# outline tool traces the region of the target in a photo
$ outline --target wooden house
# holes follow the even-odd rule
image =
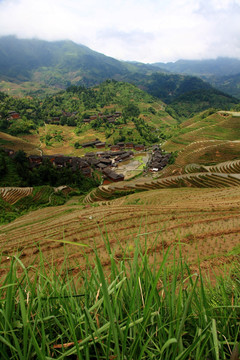
[[[69,164],[71,164],[71,157],[61,156],[56,156],[53,161],[53,165],[59,168],[64,167],[65,167]]]
[[[28,157],[30,164],[38,165],[42,164],[43,160],[43,157],[39,155],[31,155]]]
[[[123,181],[124,179],[124,175],[122,174],[118,174],[114,172],[114,171],[109,168],[105,168],[104,170],[103,168],[103,174],[109,179],[114,182],[116,182]]]
[[[100,148],[105,148],[106,144],[105,142],[102,142],[98,143],[94,146],[97,146],[95,147],[99,149]]]
[[[120,150],[120,146],[118,145],[112,145],[110,148],[111,151],[116,151]]]
[[[125,144],[125,148],[134,148],[134,143],[130,142],[128,142]]]
[[[101,162],[100,162],[96,165],[96,169],[97,167],[100,171],[101,170],[105,169],[108,165],[105,164]]]
[[[113,117],[111,117],[107,119],[108,123],[115,123],[116,119]]]
[[[85,177],[92,177],[92,169],[89,167],[85,167],[87,168],[82,168],[81,171]]]
[[[136,151],[144,151],[145,150],[145,146],[141,144],[136,144],[138,145],[134,145],[136,146],[134,147]]]
[[[11,119],[16,119],[20,118],[20,114],[18,112],[14,111],[10,111],[9,113],[8,111],[8,117]]]
[[[117,158],[114,160],[119,162],[129,159],[133,154],[133,152],[131,151],[127,152],[125,152],[117,157]]]
[[[96,140],[81,144],[80,144],[83,148],[90,147],[95,147],[97,143],[98,144],[102,142],[100,140],[96,139]]]
[[[116,144],[122,149],[125,148],[125,143],[124,142],[120,142]]]
[[[106,158],[101,157],[97,159],[102,163],[107,164],[105,165],[111,166],[112,162],[111,160]]]

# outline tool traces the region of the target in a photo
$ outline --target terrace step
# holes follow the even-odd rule
[[[31,187],[7,187],[3,188],[0,188],[0,192],[2,199],[12,205],[14,204],[21,199],[28,196],[32,194],[33,190],[33,188]]]
[[[126,182],[112,183],[108,185],[101,186],[93,191],[85,198],[85,202],[102,201],[106,200],[113,196],[117,192],[122,192],[122,197],[126,191],[137,190],[148,190],[177,187],[205,187],[203,188],[212,187],[221,187],[240,186],[240,160],[234,160],[232,161],[228,161],[212,166],[205,166],[193,163],[188,165],[184,168],[185,173],[181,175],[173,175],[161,177],[157,179],[137,179],[130,182]]]

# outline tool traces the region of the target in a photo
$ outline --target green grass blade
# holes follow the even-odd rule
[[[217,333],[216,320],[214,319],[212,319],[212,332],[214,347],[215,356],[216,360],[220,360],[219,353],[219,343]]]

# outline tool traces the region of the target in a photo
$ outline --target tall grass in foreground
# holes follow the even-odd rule
[[[18,257],[12,259],[9,271],[0,289],[0,359],[15,359],[108,359],[148,359],[181,360],[185,359],[208,360],[239,359],[236,345],[240,337],[240,269],[236,268],[234,273],[218,280],[214,289],[206,285],[201,273],[193,274],[185,262],[175,260],[171,268],[167,266],[168,252],[166,252],[162,263],[150,267],[147,254],[141,251],[136,243],[134,258],[117,260],[108,246],[111,269],[107,276],[96,253],[95,268],[89,265],[88,269],[74,278],[67,266],[67,260],[60,270],[53,266],[50,272],[45,270],[44,259],[40,253],[40,264],[37,269],[34,265],[26,269]]]

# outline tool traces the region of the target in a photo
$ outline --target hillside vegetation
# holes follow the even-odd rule
[[[190,117],[202,111],[213,107],[219,110],[229,110],[235,108],[239,101],[231,96],[221,92],[213,88],[211,89],[207,89],[190,91],[185,93],[177,98],[170,103],[171,107],[169,110],[173,109],[177,115],[181,118],[185,119]]]
[[[55,206],[64,204],[67,199],[67,195],[55,188],[48,186],[39,186],[34,188],[32,187],[0,187],[0,210],[1,208],[0,224],[7,223],[26,213],[34,210],[40,208],[48,206]]]
[[[47,96],[41,100],[34,98],[28,98],[16,99],[1,92],[0,115],[0,130],[11,135],[20,135],[27,143],[21,143],[22,149],[29,153],[32,148],[44,150],[47,154],[52,150],[59,153],[72,153],[76,151],[75,143],[79,144],[98,138],[111,144],[123,141],[131,141],[148,145],[170,136],[178,121],[167,113],[163,102],[132,85],[127,83],[108,80],[98,86],[90,89],[80,86],[71,86],[64,91],[52,96]],[[11,148],[11,143],[15,144],[14,139],[3,134],[1,142]],[[114,113],[118,111],[121,115],[114,123],[103,118]],[[12,119],[9,114],[12,109],[19,114],[19,119]],[[92,116],[98,116],[94,121],[87,120]],[[64,144],[71,147],[68,150],[64,149]]]

